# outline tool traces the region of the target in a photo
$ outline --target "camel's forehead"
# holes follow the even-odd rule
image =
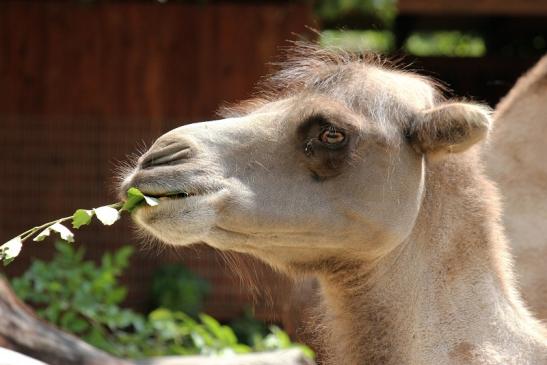
[[[397,102],[407,105],[413,109],[422,110],[432,107],[438,97],[438,92],[428,79],[422,77],[416,74],[373,67],[369,69],[364,79],[365,87],[368,86],[366,92],[372,95],[383,94]]]
[[[305,105],[307,98],[319,94],[341,103],[357,113],[367,115],[372,120],[384,124],[400,125],[401,120],[407,119],[417,112],[430,108],[443,99],[438,90],[438,84],[426,77],[390,66],[387,62],[374,55],[357,55],[325,49],[309,44],[294,47],[292,57],[289,53],[288,61],[282,63],[280,69],[265,79],[259,86],[258,97],[245,101],[234,106],[221,109],[220,114],[224,116],[242,116],[258,111],[273,111],[281,105],[286,106],[285,99],[299,99],[299,103]]]
[[[335,79],[335,82],[327,83],[319,81],[309,86],[319,92],[324,93],[342,101],[357,111],[364,112],[368,111],[374,114],[392,111],[399,113],[404,110],[414,112],[433,107],[439,93],[429,80],[418,75],[393,69],[387,69],[382,67],[360,64],[350,64],[337,66],[323,76],[325,79],[330,78]]]

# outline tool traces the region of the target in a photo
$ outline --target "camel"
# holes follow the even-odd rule
[[[163,134],[125,175],[120,187],[122,198],[131,185],[160,200],[158,207],[142,206],[132,216],[142,230],[169,245],[188,245],[201,241],[215,248],[250,254],[292,277],[315,276],[321,285],[322,313],[319,329],[328,364],[547,364],[547,331],[526,309],[515,286],[510,257],[501,223],[499,193],[484,173],[481,153],[491,128],[491,111],[481,104],[444,99],[432,80],[395,68],[373,56],[358,56],[303,44],[297,46],[282,69],[264,83],[261,96],[225,111],[224,119],[187,125]]]
[[[497,184],[502,194],[504,211],[503,220],[507,235],[510,239],[518,281],[526,303],[537,317],[547,321],[547,271],[545,267],[545,258],[547,258],[547,211],[545,202],[547,202],[547,166],[541,156],[547,156],[547,146],[544,141],[545,129],[547,122],[547,56],[545,56],[528,73],[521,77],[511,91],[499,104],[496,108],[494,116],[496,124],[488,149],[485,153],[487,172]]]
[[[503,98],[494,111],[495,126],[484,154],[486,173],[493,179],[501,193],[503,209],[503,224],[510,243],[518,285],[524,300],[530,311],[540,320],[547,321],[547,272],[543,262],[547,256],[547,212],[544,206],[547,199],[546,170],[539,156],[547,155],[543,137],[544,133],[543,125],[547,125],[547,105],[544,100],[547,96],[547,56],[544,56],[534,67],[519,79],[507,96]],[[313,309],[317,302],[316,295],[317,287],[314,278],[296,282],[290,297],[290,308],[288,321],[303,337],[310,337],[306,330],[306,325],[313,316]],[[514,128],[518,122],[520,128]]]

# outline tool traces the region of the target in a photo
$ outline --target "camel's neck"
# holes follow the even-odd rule
[[[463,183],[460,175],[457,187],[450,170],[457,167],[447,165],[442,172],[429,171],[426,196],[415,229],[406,242],[387,256],[373,263],[355,263],[354,267],[325,274],[320,277],[324,298],[327,327],[331,329],[327,339],[334,364],[410,364],[513,363],[516,354],[525,358],[538,341],[536,325],[521,304],[514,290],[503,236],[497,224],[497,208],[492,205],[496,196],[487,182],[476,176]]]

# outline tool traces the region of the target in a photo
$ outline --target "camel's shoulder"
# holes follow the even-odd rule
[[[496,107],[496,116],[500,117],[504,115],[507,111],[511,109],[514,103],[516,103],[529,95],[547,92],[547,55],[544,55],[529,71],[519,78],[515,85],[505,97],[503,97]]]

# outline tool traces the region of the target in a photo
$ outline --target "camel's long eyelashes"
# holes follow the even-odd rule
[[[305,153],[309,156],[313,154],[313,144],[318,143],[330,148],[335,149],[344,145],[347,140],[347,135],[346,131],[327,120],[327,118],[321,115],[315,115],[304,120],[299,128],[298,133],[301,137],[305,139]]]
[[[327,127],[331,125],[327,117],[321,114],[314,114],[307,117],[299,123],[298,131],[298,135],[302,137],[305,136],[309,136],[311,132],[315,129],[320,129],[322,130]]]
[[[323,143],[330,145],[338,145],[345,141],[346,138],[345,133],[336,129],[337,128],[333,126],[329,126],[327,129],[322,131],[319,137],[319,140]]]
[[[314,155],[314,145],[320,145],[321,147],[325,147],[329,150],[335,150],[339,149],[343,147],[347,144],[347,138],[345,132],[339,131],[333,126],[329,126],[329,127],[321,131],[318,137],[313,137],[306,140],[304,147],[304,152],[307,157],[310,157]]]
[[[319,135],[317,139],[322,145],[330,150],[336,150],[346,146],[349,138],[347,135],[347,132],[333,125],[329,125],[322,128]]]

